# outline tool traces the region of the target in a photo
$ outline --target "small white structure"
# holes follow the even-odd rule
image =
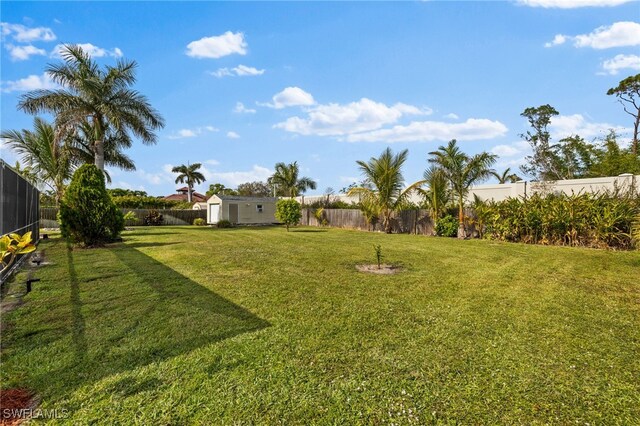
[[[207,200],[207,223],[211,224],[215,224],[222,220],[227,220],[235,224],[269,224],[278,223],[275,216],[277,198],[265,197],[249,197],[218,195],[214,195]]]
[[[195,210],[206,210],[207,208],[207,203],[205,202],[197,202],[193,204],[192,209]]]

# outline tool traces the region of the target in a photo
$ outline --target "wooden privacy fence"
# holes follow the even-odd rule
[[[163,225],[192,225],[194,220],[199,217],[206,220],[207,210],[181,210],[159,209],[157,211],[164,217]],[[40,209],[40,226],[43,228],[58,228],[59,224],[57,221],[58,208],[54,207],[44,207]],[[143,220],[146,215],[153,209],[128,209],[124,208],[120,210],[125,214],[132,211],[136,216],[136,220],[127,220],[125,226],[140,226],[144,225]]]
[[[427,210],[404,210],[393,215],[392,219],[393,233],[404,233],[424,235],[432,235],[434,231],[433,223],[429,215]],[[372,227],[367,224],[361,211],[356,209],[323,209],[323,218],[327,221],[327,226],[340,228],[366,230],[373,231],[383,231],[381,222]],[[303,208],[302,213],[301,224],[311,226],[320,226],[314,214],[315,209]]]

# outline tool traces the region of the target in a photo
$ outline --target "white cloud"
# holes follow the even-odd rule
[[[579,48],[588,47],[595,49],[604,49],[616,47],[633,46],[640,45],[640,24],[635,22],[627,21],[615,22],[610,26],[602,26],[597,28],[589,34],[584,34],[573,36],[559,34],[555,36],[553,41],[545,44],[546,47],[562,44],[569,40],[573,41],[574,46]]]
[[[207,164],[215,166],[219,165],[221,163],[217,160],[213,159],[210,159],[203,162],[206,164]]]
[[[567,37],[561,34],[557,34],[551,42],[549,42],[545,43],[545,47],[547,47],[547,48],[563,44],[567,41]]]
[[[57,89],[59,87],[50,77],[46,72],[40,76],[36,75],[31,75],[25,78],[13,81],[2,81],[2,91],[6,93],[17,91],[28,91],[44,89]]]
[[[602,67],[605,72],[612,75],[616,75],[621,70],[627,69],[634,70],[640,70],[640,56],[636,55],[631,55],[618,54],[614,58],[603,61]]]
[[[404,115],[424,115],[429,114],[430,110],[422,110],[414,106],[398,103],[390,107],[382,103],[376,102],[366,98],[362,98],[358,101],[343,105],[332,103],[315,107],[308,110],[306,118],[292,117],[274,126],[289,132],[305,135],[332,136],[340,136],[379,129],[385,125],[394,123]]]
[[[134,173],[138,176],[145,181],[153,185],[158,185],[164,183],[173,183],[175,180],[175,175],[171,171],[173,165],[165,164],[162,169],[162,172],[157,173],[153,173],[147,172],[143,169],[139,169]]]
[[[236,105],[232,111],[236,113],[244,113],[251,114],[256,113],[256,110],[245,107],[245,105],[241,102],[237,102]]]
[[[2,38],[10,37],[17,42],[26,43],[37,41],[52,41],[56,39],[56,36],[50,28],[42,27],[31,28],[18,24],[11,24],[3,21],[0,25]]]
[[[507,144],[498,145],[494,146],[490,152],[501,157],[513,157],[517,155],[521,155],[526,152],[530,150],[529,144],[525,141],[519,141],[514,143],[506,145]]]
[[[294,106],[307,106],[314,105],[315,101],[312,95],[297,87],[287,87],[282,91],[273,96],[273,104],[265,104],[263,105],[278,109]]]
[[[110,50],[96,46],[90,43],[80,43],[75,45],[80,47],[84,52],[88,54],[92,57],[104,57],[108,56],[110,57],[119,58],[123,56],[122,50],[116,47]],[[53,49],[50,56],[56,58],[61,58],[62,56],[63,48],[66,46],[63,44],[57,44]]]
[[[604,137],[612,129],[619,133],[629,130],[621,126],[617,126],[607,123],[595,123],[587,121],[581,114],[574,114],[572,115],[561,115],[553,117],[549,126],[553,138],[560,139],[574,135],[578,135],[585,139],[591,139],[597,137]]]
[[[267,168],[258,165],[254,165],[251,170],[245,171],[241,171],[219,172],[210,170],[203,166],[201,170],[208,182],[220,182],[231,187],[235,187],[242,183],[256,181],[266,181],[273,173],[273,171]]]
[[[190,42],[187,46],[187,50],[186,54],[191,57],[200,58],[218,58],[233,54],[245,55],[247,52],[247,44],[244,39],[244,34],[241,32],[234,33],[228,31],[221,35],[209,37],[204,37],[199,40]]]
[[[518,0],[517,2],[522,5],[533,7],[551,8],[568,9],[584,7],[608,7],[617,6],[634,0]]]
[[[44,49],[38,48],[32,45],[24,45],[16,46],[8,43],[4,46],[9,52],[12,60],[16,61],[29,60],[30,56],[39,55],[46,55],[46,51]]]
[[[450,114],[446,114],[444,117],[449,119],[458,120],[459,118],[459,116],[457,114],[453,113],[448,113]]]
[[[207,125],[209,126],[204,126],[191,129],[181,129],[176,132],[168,137],[170,139],[179,139],[192,138],[200,135],[204,133],[205,131],[210,132],[216,132],[220,130],[213,126]]]
[[[247,66],[243,65],[238,66],[230,69],[225,67],[226,68],[220,68],[215,71],[209,73],[218,78],[222,78],[228,76],[256,76],[264,74],[265,70]]]
[[[227,132],[226,136],[231,139],[236,139],[240,138],[240,135],[237,133],[233,131],[228,131],[230,132]]]
[[[350,184],[356,182],[357,182],[362,179],[361,178],[350,176],[339,176],[339,181],[345,183]]]
[[[502,122],[485,119],[476,119],[472,118],[460,123],[451,123],[432,121],[412,122],[407,125],[397,125],[391,128],[376,130],[364,133],[350,134],[345,139],[350,142],[410,142],[447,141],[453,139],[464,141],[469,140],[491,139],[502,136],[509,130]]]

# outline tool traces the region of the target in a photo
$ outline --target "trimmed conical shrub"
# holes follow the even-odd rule
[[[95,246],[115,240],[124,229],[124,220],[122,212],[116,207],[106,189],[104,175],[95,165],[87,164],[77,169],[66,191],[60,206],[59,218],[61,225],[61,231],[63,236],[73,242],[82,244],[86,246]]]

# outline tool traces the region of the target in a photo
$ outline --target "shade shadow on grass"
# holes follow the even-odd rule
[[[30,385],[44,396],[59,397],[80,386],[92,383],[108,376],[190,352],[198,348],[235,336],[267,327],[269,323],[259,318],[247,310],[218,295],[167,266],[128,245],[121,244],[104,249],[104,256],[115,256],[118,276],[104,281],[92,279],[89,275],[92,266],[83,253],[67,252],[69,288],[69,306],[71,329],[59,335],[60,345],[68,338],[71,344],[69,355],[53,362],[50,369],[41,369],[30,380]]]
[[[182,244],[181,240],[176,242],[136,242],[128,243],[127,246],[133,248],[158,247],[169,246],[169,245]]]

